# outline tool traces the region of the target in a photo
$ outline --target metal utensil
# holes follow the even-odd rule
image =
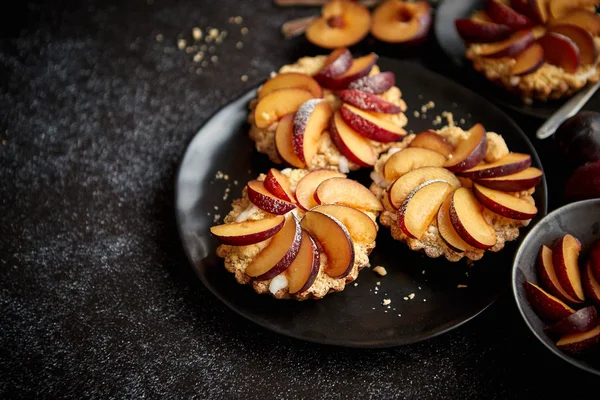
[[[552,135],[556,130],[564,121],[577,113],[586,103],[597,90],[600,86],[600,81],[599,81],[575,95],[560,108],[537,130],[536,135],[537,139],[544,139]]]

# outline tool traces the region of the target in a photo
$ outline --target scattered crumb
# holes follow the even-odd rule
[[[424,275],[426,271],[424,270],[422,270],[422,274]]]
[[[183,39],[179,39],[177,42],[177,47],[181,50],[183,50],[186,46],[187,44],[185,40]]]
[[[162,34],[157,34],[156,37],[156,41],[158,42],[162,42],[164,39],[164,35]]]
[[[422,114],[427,112],[429,110],[434,108],[435,107],[435,103],[432,101],[428,101],[427,103],[421,106],[421,110],[420,108]]]
[[[197,68],[196,70],[196,74],[200,75],[201,73],[202,75],[203,69],[201,68]]]
[[[236,44],[236,48],[238,49],[242,49],[243,47],[243,42],[239,41]]]
[[[413,114],[415,118],[418,118],[420,115],[419,111],[415,110]]]
[[[202,38],[202,32],[200,28],[196,27],[195,26],[192,30],[192,35],[194,40],[197,41],[201,40]]]
[[[216,63],[218,60],[218,56],[214,55],[211,57],[211,62]]]
[[[248,34],[249,31],[247,27],[242,27],[240,32],[241,32],[242,35],[244,35]]]
[[[214,206],[214,209],[217,210],[220,208],[218,206]]]
[[[224,181],[225,180],[229,180],[229,175],[225,174],[223,176]]]
[[[215,46],[211,46],[208,48],[208,52],[210,53],[214,53],[216,50]]]
[[[409,299],[409,298],[405,296],[405,297],[402,298],[405,300],[405,301]]]
[[[6,143],[6,140],[2,140],[2,145],[6,145],[7,141]]]
[[[241,24],[243,22],[243,18],[240,16],[236,16],[234,17],[230,17],[229,20],[230,23]]]
[[[203,61],[202,63],[202,67],[207,67],[208,65],[208,61]]]
[[[467,285],[461,284],[459,284],[458,283],[457,288],[467,288]]]
[[[423,302],[426,302],[427,299],[423,299]]]
[[[398,317],[401,317],[401,314],[398,314]]]
[[[408,295],[409,299],[412,299],[416,296],[414,295],[416,294],[412,293]]]
[[[218,37],[219,33],[218,29],[214,28],[210,28],[208,32],[210,37],[214,38]]]
[[[377,281],[376,284],[377,285],[379,286],[381,284],[380,281]]]
[[[427,115],[425,114],[421,114],[421,119],[426,119],[427,117]]]
[[[354,284],[355,287],[359,285],[358,284],[356,281]]]
[[[453,114],[452,113],[447,111],[443,111],[441,115],[444,118],[446,118],[448,127],[449,126],[455,126]]]
[[[194,55],[193,60],[195,62],[199,62],[203,59],[204,55],[204,53],[202,52],[198,52],[198,53]]]
[[[391,305],[391,299],[384,299],[382,303],[385,306],[389,305],[390,303]]]
[[[382,266],[377,266],[372,270],[381,276],[383,276],[387,275],[387,270]],[[378,283],[379,285],[379,282]]]
[[[418,99],[423,99],[423,95],[421,94],[419,94],[418,97]]]
[[[452,108],[457,108],[457,103],[453,102],[452,104]]]
[[[238,181],[236,180],[233,181],[234,185],[238,185]]]
[[[215,179],[222,179],[224,175],[222,171],[218,170],[220,171],[217,171],[215,175]]]
[[[206,45],[201,45],[200,48],[200,50],[204,52],[208,50],[208,46]]]
[[[440,115],[436,116],[433,122],[434,125],[438,125],[442,123],[442,119]]]
[[[464,118],[460,118],[459,123],[460,124],[464,124],[465,123],[465,119]]]
[[[241,77],[241,81],[244,82],[246,82],[248,80],[248,76],[246,75],[242,75]]]
[[[213,221],[214,222],[216,222],[220,220],[221,218],[220,214],[215,214]]]
[[[383,311],[386,313],[388,313],[388,311],[386,310]]]

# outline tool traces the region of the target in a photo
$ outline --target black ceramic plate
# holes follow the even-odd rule
[[[460,74],[465,85],[480,93],[485,93],[485,97],[494,101],[503,106],[518,112],[543,119],[549,118],[566,100],[543,102],[535,101],[530,105],[524,104],[520,98],[499,87],[487,80],[484,76],[473,69],[470,62],[465,57],[465,46],[455,27],[455,20],[468,17],[475,10],[483,9],[487,0],[446,0],[437,8],[434,26],[435,33],[439,44],[445,53],[460,70]],[[588,102],[586,108],[591,109],[600,109],[600,94],[595,94]]]
[[[513,293],[521,314],[528,326],[534,334],[549,350],[562,359],[578,367],[595,374],[600,375],[600,360],[596,352],[588,357],[574,357],[558,350],[553,341],[543,330],[545,325],[537,316],[530,306],[523,288],[525,280],[538,284],[536,264],[536,259],[543,244],[548,244],[568,233],[580,240],[582,244],[581,258],[586,257],[592,243],[600,238],[600,199],[592,199],[568,204],[550,213],[537,224],[525,237],[515,256],[512,278]]]
[[[258,295],[249,287],[237,284],[233,276],[224,269],[222,260],[216,257],[215,252],[218,242],[208,234],[215,213],[226,216],[232,199],[240,196],[244,184],[274,165],[263,155],[256,152],[247,134],[247,104],[254,95],[253,90],[222,109],[203,126],[191,142],[181,164],[176,186],[176,217],[184,247],[191,262],[205,286],[234,311],[264,327],[288,336],[320,343],[357,347],[388,347],[418,342],[443,333],[471,319],[491,304],[503,292],[510,289],[510,267],[517,243],[511,243],[500,253],[487,255],[473,266],[468,276],[465,262],[451,263],[441,259],[431,259],[410,250],[402,243],[392,240],[388,230],[382,227],[377,239],[377,245],[371,256],[371,264],[386,266],[388,276],[381,277],[368,269],[362,271],[357,280],[357,286],[350,284],[343,292],[328,295],[319,301],[278,301],[266,295]],[[414,64],[381,58],[379,64],[382,70],[395,72],[398,84],[408,105],[409,129],[418,131],[431,128],[434,117],[445,110],[453,112],[457,121],[463,121],[466,128],[479,121],[489,130],[502,133],[512,151],[531,153],[535,167],[541,168],[536,151],[518,126],[497,108],[481,97],[448,80]],[[535,197],[542,217],[546,211],[546,184],[544,179],[538,186]],[[412,113],[430,100],[435,102],[435,108],[429,111],[427,118],[415,118]],[[369,170],[349,175],[369,186]],[[391,308],[381,306],[384,298],[392,299]],[[228,175],[228,180],[215,178],[218,171]],[[416,294],[412,300],[402,300],[411,293]],[[229,186],[230,190],[227,200],[223,195]],[[460,284],[466,284],[468,288],[456,288]]]

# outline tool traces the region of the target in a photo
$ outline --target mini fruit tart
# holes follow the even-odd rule
[[[346,285],[356,279],[360,270],[369,265],[369,254],[373,250],[378,229],[376,219],[383,206],[374,194],[357,182],[336,171],[324,169],[309,171],[305,169],[285,169],[281,171],[272,168],[268,172],[249,182],[242,192],[242,197],[233,201],[233,208],[225,218],[223,224],[211,227],[211,232],[222,243],[217,249],[217,255],[224,259],[225,269],[234,274],[238,283],[251,285],[258,294],[269,293],[279,299],[320,299],[329,293],[343,291]]]
[[[400,90],[395,86],[395,75],[391,72],[380,72],[376,64],[378,56],[373,53],[355,59],[346,48],[335,49],[329,56],[303,57],[294,64],[285,66],[259,88],[256,99],[251,101],[249,107],[250,138],[255,142],[258,151],[268,155],[273,162],[307,170],[330,169],[345,173],[364,167],[372,167],[379,154],[395,146],[407,133],[403,128],[408,121],[405,115],[406,105],[402,99]]]
[[[484,10],[475,12],[470,18],[455,21],[457,30],[467,46],[466,57],[473,62],[474,69],[484,74],[490,80],[519,96],[527,103],[537,100],[544,101],[569,97],[591,82],[597,82],[600,78],[598,50],[600,43],[600,17],[594,10],[595,0],[513,0],[509,2],[501,0],[488,0]]]
[[[437,131],[427,131],[408,136],[403,142],[404,148],[390,150],[379,158],[371,175],[373,182],[370,189],[382,202],[384,209],[380,216],[381,224],[391,229],[392,236],[397,240],[407,243],[410,249],[423,252],[433,258],[443,256],[450,261],[457,261],[464,257],[470,260],[479,260],[487,250],[496,252],[502,249],[507,241],[515,240],[519,235],[519,228],[527,225],[538,212],[532,195],[542,176],[542,171],[531,166],[531,155],[510,152],[503,138],[495,132],[486,132],[482,124],[476,124],[467,132],[456,126],[449,126]]]

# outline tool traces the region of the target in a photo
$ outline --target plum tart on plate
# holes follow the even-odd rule
[[[380,216],[381,224],[391,229],[392,236],[397,240],[407,243],[410,249],[423,252],[433,258],[443,256],[450,261],[457,261],[464,257],[470,260],[477,260],[482,258],[486,250],[497,252],[505,246],[505,242],[515,240],[519,235],[519,228],[527,225],[538,212],[532,195],[542,176],[542,171],[531,166],[532,159],[530,155],[510,152],[503,138],[497,133],[487,132],[481,124],[476,124],[467,132],[456,126],[449,126],[437,131],[427,131],[414,135],[409,135],[403,140],[401,149],[392,149],[379,158],[371,175],[373,182],[370,189],[382,202],[384,209]]]
[[[224,220],[224,224],[213,226],[210,231],[221,243],[216,254],[224,259],[225,268],[242,284],[250,284],[257,293],[270,293],[276,298],[288,298],[300,300],[323,298],[327,293],[342,291],[346,285],[356,279],[360,270],[369,264],[369,254],[373,250],[378,229],[376,218],[383,207],[379,200],[365,187],[337,171],[322,169],[310,171],[303,169],[285,169],[281,171],[273,168],[248,183],[240,198],[233,201],[231,210]]]
[[[457,31],[467,46],[466,57],[472,62],[474,69],[484,74],[486,78],[522,98],[527,104],[534,100],[545,101],[569,97],[591,82],[597,82],[600,78],[598,50],[600,43],[600,16],[595,11],[596,0],[487,0],[484,9],[474,13],[467,19],[460,19],[455,21]]]
[[[279,164],[284,163],[296,168],[309,169],[331,169],[346,173],[364,167],[372,167],[379,154],[395,146],[407,133],[403,128],[408,121],[405,115],[406,105],[402,99],[400,90],[395,85],[395,75],[391,72],[380,72],[376,64],[378,56],[373,53],[355,59],[345,47],[334,50],[329,56],[305,57],[290,65],[285,66],[259,88],[256,99],[251,101],[248,121],[251,126],[249,134],[259,152],[267,154],[272,161]]]

